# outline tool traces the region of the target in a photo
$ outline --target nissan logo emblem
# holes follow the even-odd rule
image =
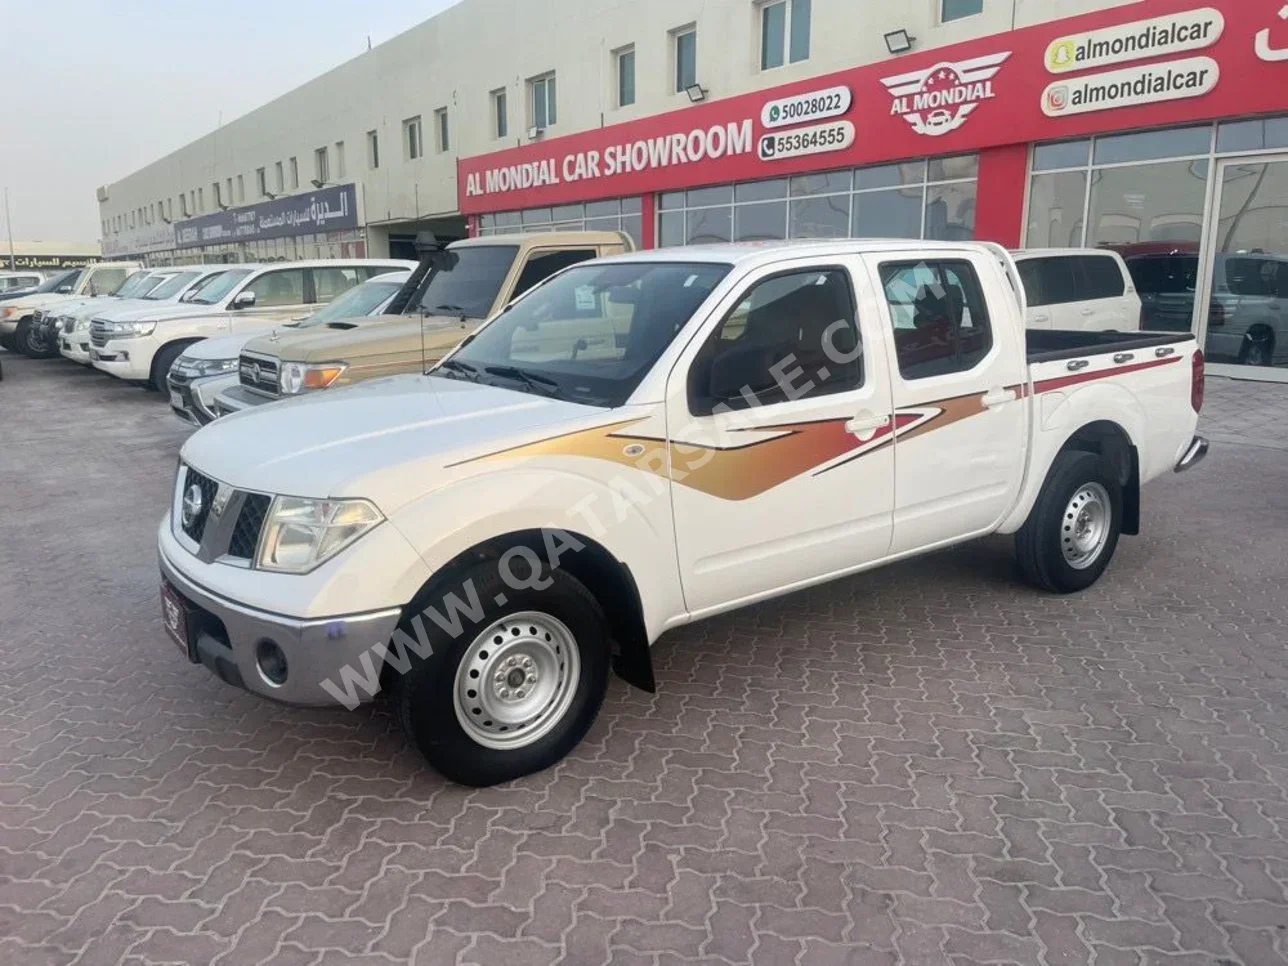
[[[200,516],[204,508],[204,497],[201,487],[194,483],[188,487],[183,497],[181,511],[184,528],[191,527]]]

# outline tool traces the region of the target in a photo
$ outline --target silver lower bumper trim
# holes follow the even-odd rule
[[[1174,472],[1183,472],[1190,469],[1199,463],[1207,456],[1210,446],[1209,442],[1206,438],[1196,435],[1183,455],[1174,468]]]

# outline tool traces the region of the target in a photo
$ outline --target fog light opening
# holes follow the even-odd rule
[[[272,686],[279,687],[285,684],[288,674],[288,662],[285,654],[279,646],[274,641],[266,639],[260,641],[256,646],[256,659],[258,668],[265,681]]]

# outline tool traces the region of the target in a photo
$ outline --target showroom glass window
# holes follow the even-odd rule
[[[664,193],[659,196],[658,247],[728,241],[746,241],[797,238],[893,237],[964,240],[974,237],[978,163],[976,154],[801,176]]]
[[[627,198],[481,215],[479,235],[490,235],[520,232],[542,232],[556,230],[595,230],[624,231],[631,236],[637,247],[642,247],[641,203],[638,197]]]

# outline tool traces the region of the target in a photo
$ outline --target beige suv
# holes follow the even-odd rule
[[[400,292],[394,303],[406,304],[403,313],[333,321],[315,329],[296,332],[278,330],[250,341],[241,351],[238,384],[218,394],[215,405],[220,416],[302,393],[341,386],[380,376],[423,371],[509,302],[559,270],[587,259],[634,250],[633,241],[624,233],[612,231],[567,231],[515,235],[498,235],[461,240],[430,256],[434,261],[427,272],[416,272],[408,284],[417,286],[414,293]]]

